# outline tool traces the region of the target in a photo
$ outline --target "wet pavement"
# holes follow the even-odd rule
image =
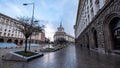
[[[55,52],[47,53],[42,57],[32,60],[28,62],[22,62],[8,61],[4,61],[0,60],[0,68],[120,68],[120,56],[115,56],[100,54],[99,53],[90,51],[86,49],[81,49],[77,48],[77,50],[74,45],[70,45],[72,46],[69,46],[65,48]]]

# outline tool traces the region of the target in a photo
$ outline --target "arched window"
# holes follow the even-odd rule
[[[16,44],[18,44],[18,40],[17,39],[13,42]]]
[[[94,44],[93,44],[95,48],[98,48],[98,44],[97,37],[98,39],[97,35],[97,32],[94,27],[93,29],[92,27],[93,36],[93,40]]]
[[[89,37],[87,32],[86,34],[86,38],[87,44],[87,48],[89,48]]]
[[[114,46],[113,44],[113,49],[118,50],[120,50],[120,18],[115,18],[111,21],[110,26],[110,27],[112,38],[112,39]]]
[[[7,43],[12,43],[12,41],[13,40],[9,39],[8,38]]]
[[[3,40],[1,37],[0,42],[4,42],[4,38]]]
[[[95,29],[93,33],[94,34],[94,38],[95,48],[98,48],[97,36],[97,31]]]
[[[21,40],[20,42],[21,46],[23,44],[23,40]]]

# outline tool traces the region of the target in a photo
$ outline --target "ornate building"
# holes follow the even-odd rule
[[[1,13],[0,14],[0,42],[13,43],[14,43],[18,45],[19,45],[23,44],[25,40],[24,35],[20,32],[18,30],[15,25],[15,23],[19,23],[20,22],[12,18]],[[45,34],[44,33],[40,33],[37,35],[35,35],[31,37],[31,42],[33,43],[37,43],[37,44],[41,42],[41,41],[45,41]],[[29,43],[29,40],[28,41]]]
[[[120,0],[79,0],[78,14],[77,15],[76,23],[74,27],[75,31],[75,38],[76,46],[87,48],[89,48],[91,50],[97,51],[103,53],[110,53],[114,54],[120,52]]]
[[[65,32],[64,33],[64,28],[63,28],[61,23],[59,28],[58,26],[58,31],[55,32],[54,37],[54,41],[56,41],[58,39],[64,38],[66,40],[70,42],[74,42],[74,37],[70,35]]]

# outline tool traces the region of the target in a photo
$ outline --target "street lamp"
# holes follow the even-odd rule
[[[32,16],[31,21],[33,24],[34,20],[34,13],[35,7],[35,3],[25,3],[22,5],[26,6],[29,5],[33,5]]]
[[[31,20],[31,24],[33,24],[34,20],[34,15],[35,3],[25,3],[23,5],[25,6],[29,5],[33,5],[32,16]],[[29,49],[30,51],[30,47],[31,43],[30,45],[31,41],[31,36],[30,36]]]

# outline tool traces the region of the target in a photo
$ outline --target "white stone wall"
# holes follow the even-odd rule
[[[63,34],[65,35],[56,35],[54,36],[54,40],[56,40],[60,38],[63,38],[67,40],[67,41],[74,42],[74,37],[71,36],[67,34]]]
[[[67,41],[74,42],[74,37],[70,36],[71,35],[66,34],[65,38]]]
[[[15,24],[14,23],[19,21],[13,19],[6,16],[0,15],[0,36],[10,37],[21,38],[25,38],[23,34],[19,31],[18,30],[15,26]],[[32,39],[37,40],[41,40],[41,33],[40,33],[37,35],[32,36],[31,40]]]
[[[32,39],[39,40],[41,40],[41,33],[36,34],[38,35],[34,35],[30,38]]]
[[[0,36],[13,37],[20,38],[24,38],[23,34],[20,32],[18,30],[14,25],[14,21],[15,23],[16,21],[6,17],[2,16],[0,16],[0,32],[1,32]]]

